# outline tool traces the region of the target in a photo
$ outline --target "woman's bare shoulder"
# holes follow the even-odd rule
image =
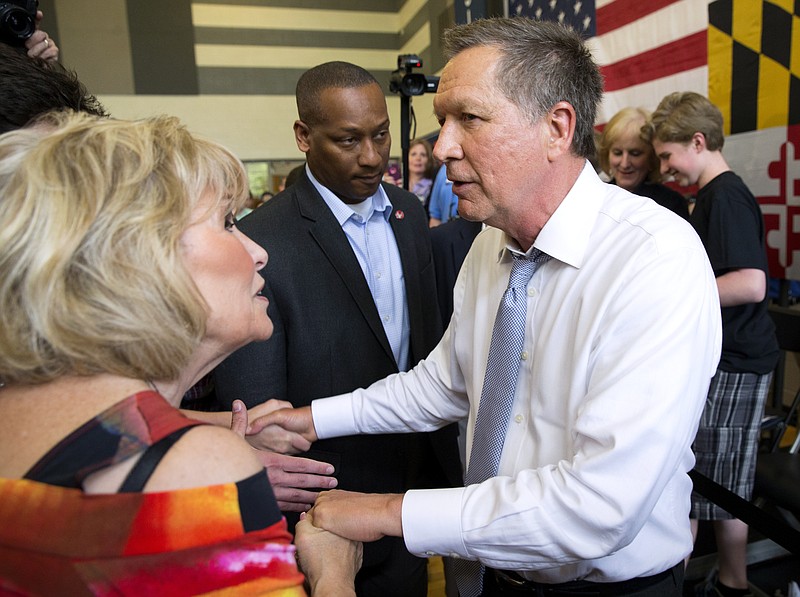
[[[164,491],[237,482],[263,470],[263,466],[258,459],[253,448],[242,438],[228,429],[212,425],[199,425],[182,436],[164,457],[145,487],[145,492]]]

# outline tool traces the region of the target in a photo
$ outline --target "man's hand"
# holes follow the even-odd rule
[[[256,447],[263,448],[268,448],[274,451],[284,453],[294,453],[308,450],[311,444],[318,439],[314,428],[312,415],[310,406],[295,408],[282,408],[278,410],[272,409],[266,414],[256,410],[264,405],[260,405],[251,410],[251,422],[247,431],[247,440]],[[296,451],[276,449],[269,439],[275,437],[280,437],[284,439],[284,444],[288,442],[295,448],[300,441],[306,442],[307,446]],[[281,401],[267,401],[271,402],[283,402]]]
[[[313,516],[314,525],[351,540],[367,542],[377,540],[385,536],[402,537],[402,506],[403,494],[367,494],[338,490],[321,492],[309,514]]]
[[[312,441],[316,441],[316,436],[311,440],[300,433],[276,423],[272,423],[271,413],[283,411],[293,411],[292,406],[290,402],[274,399],[270,399],[249,409],[248,415],[251,422],[245,435],[245,439],[255,448],[283,454],[294,454],[307,451],[311,446]],[[279,417],[276,421],[281,421],[284,417]]]
[[[338,483],[337,479],[330,476],[334,471],[334,467],[328,463],[315,460],[284,455],[257,449],[257,456],[265,467],[278,504],[282,511],[305,512],[314,504],[319,492],[306,490],[310,488],[316,489],[320,488],[327,489],[334,488]],[[236,400],[232,403],[231,430],[244,437],[248,426],[248,411],[242,401]],[[269,401],[275,403],[281,401]]]
[[[300,568],[307,577],[312,595],[316,597],[342,597],[355,596],[354,579],[362,564],[363,556],[363,543],[348,540],[314,526],[312,515],[301,515],[301,519],[295,530],[295,540]]]
[[[311,443],[298,433],[294,433],[276,425],[268,426],[262,429],[256,434],[250,435],[246,423],[244,429],[236,432],[243,436],[254,448],[285,454],[304,452],[310,448]],[[233,428],[237,412],[233,406],[232,418],[227,412],[211,412],[180,409],[185,416],[216,425]],[[274,399],[258,405],[243,413],[238,413],[240,417],[244,416],[245,420],[262,417],[266,414],[279,409],[291,409],[291,403]],[[238,402],[244,409],[244,404],[237,400],[234,404]]]
[[[59,49],[53,40],[49,38],[48,34],[39,28],[43,15],[42,11],[37,10],[36,15],[36,29],[30,38],[25,41],[28,56],[50,61],[56,61],[59,54]]]
[[[328,463],[300,457],[283,455],[259,450],[257,456],[267,469],[267,473],[281,511],[298,512],[304,512],[310,509],[319,495],[319,491],[310,491],[307,489],[329,489],[337,486],[339,480],[330,476],[334,471],[334,467]]]

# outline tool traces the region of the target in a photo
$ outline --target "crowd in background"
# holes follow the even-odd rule
[[[306,160],[286,177],[278,194],[252,195],[243,165],[229,149],[190,134],[174,117],[116,121],[58,60],[58,47],[39,27],[18,49],[0,43],[3,112],[0,142],[2,355],[0,400],[3,440],[0,588],[36,594],[90,587],[126,592],[145,583],[207,591],[234,587],[278,595],[425,596],[427,555],[444,555],[449,596],[505,595],[510,590],[583,594],[679,595],[699,520],[712,520],[720,556],[719,575],[696,589],[698,595],[747,595],[746,524],[692,491],[686,472],[697,469],[746,499],[751,499],[760,421],[779,351],[770,317],[764,223],[757,200],[723,159],[722,113],[698,93],[671,93],[653,110],[625,107],[597,132],[593,120],[603,90],[598,68],[578,36],[554,24],[494,18],[450,30],[444,37],[448,60],[433,107],[443,125],[436,146],[421,138],[409,142],[407,173],[390,170],[389,118],[383,89],[367,70],[347,62],[330,62],[310,68],[297,81],[295,139]],[[126,520],[120,535],[105,530],[112,521]],[[638,477],[637,487],[620,485],[620,474]]]

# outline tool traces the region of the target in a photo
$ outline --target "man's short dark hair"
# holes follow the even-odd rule
[[[0,124],[0,134],[21,128],[37,117],[50,111],[68,109],[103,117],[109,116],[107,112],[95,96],[90,94],[78,78],[75,72],[64,67],[58,63],[30,57],[19,49],[0,43]]]
[[[375,77],[363,68],[351,63],[339,61],[332,61],[314,67],[305,72],[298,81],[296,88],[296,99],[299,118],[308,125],[317,124],[324,120],[324,112],[325,106],[321,105],[320,96],[323,91],[330,88],[355,88],[373,84],[379,85]]]

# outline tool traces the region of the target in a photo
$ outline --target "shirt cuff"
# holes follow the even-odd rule
[[[409,552],[420,557],[428,557],[439,555],[457,558],[469,558],[462,538],[461,525],[461,510],[462,498],[465,488],[457,488],[422,490],[411,490],[406,492],[402,504],[402,521],[404,541]]]
[[[337,396],[314,400],[311,404],[312,417],[315,431],[318,439],[325,439],[357,434],[358,432],[353,414],[351,393]]]

